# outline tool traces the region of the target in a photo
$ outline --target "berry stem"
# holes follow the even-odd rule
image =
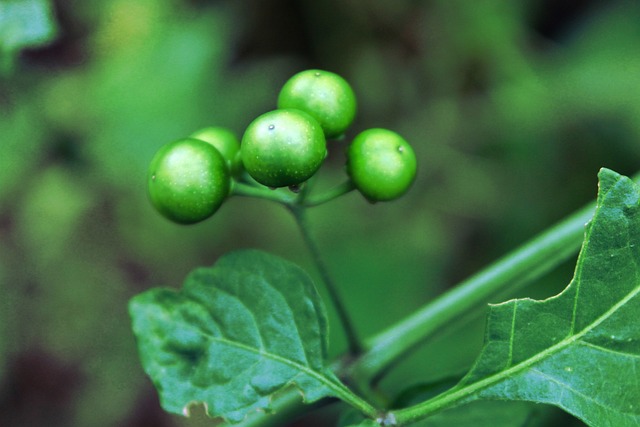
[[[306,215],[306,208],[302,206],[287,205],[295,218],[301,232],[303,239],[311,254],[313,261],[325,284],[330,297],[335,307],[345,332],[348,345],[348,350],[351,355],[359,355],[362,351],[362,344],[357,335],[351,319],[335,284],[321,255],[316,242],[310,232]]]
[[[353,182],[350,179],[324,192],[312,197],[312,196],[307,197],[302,203],[305,207],[314,207],[328,202],[352,191],[356,188]]]
[[[231,195],[239,196],[260,198],[277,202],[289,207],[296,205],[300,207],[315,207],[333,200],[354,190],[355,186],[351,180],[348,180],[317,195],[313,196],[309,195],[310,191],[310,181],[301,186],[300,193],[296,194],[287,189],[273,189],[260,185],[254,185],[236,181],[232,182]]]
[[[260,185],[253,185],[235,181],[232,185],[230,194],[235,196],[254,197],[269,200],[286,205],[292,205],[298,196],[288,190],[281,191],[280,189],[270,189],[267,187]]]

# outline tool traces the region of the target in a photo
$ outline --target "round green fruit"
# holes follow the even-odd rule
[[[190,137],[204,141],[214,146],[222,155],[226,161],[232,176],[237,176],[241,172],[242,166],[240,155],[240,142],[235,133],[228,129],[223,127],[208,127],[199,130],[190,135]]]
[[[230,188],[230,174],[225,160],[218,150],[208,143],[198,139],[187,138],[169,143],[160,148],[151,161],[148,173],[148,192],[153,206],[165,217],[175,222],[183,224],[191,224],[199,222],[209,217],[218,210],[228,195]]]
[[[394,200],[403,195],[409,188],[415,179],[417,168],[417,162],[415,154],[408,142],[395,132],[385,129],[375,128],[364,131],[355,137],[347,151],[347,171],[356,188],[371,202]]]
[[[278,98],[278,108],[293,108],[301,110],[312,116],[320,123],[327,138],[334,138],[342,135],[354,120],[356,112],[356,100],[354,92],[348,82],[340,76],[331,72],[313,69],[300,72],[289,79],[280,91]]]
[[[241,157],[245,170],[257,181],[265,186],[276,187],[296,186],[309,179],[320,167],[327,154],[326,141],[320,124],[309,115],[301,111],[293,109],[279,109],[264,114],[255,119],[247,128],[242,138],[241,147]]]

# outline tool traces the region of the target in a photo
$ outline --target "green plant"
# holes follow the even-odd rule
[[[165,145],[159,150],[151,161],[148,173],[148,189],[150,198],[155,208],[163,215],[169,219],[179,223],[188,224],[199,222],[211,216],[222,204],[228,195],[230,184],[230,176],[226,161],[217,149],[200,139],[186,138]]]
[[[129,306],[143,367],[156,386],[163,406],[169,412],[188,415],[191,404],[203,402],[209,415],[246,426],[281,425],[289,414],[301,409],[300,392],[305,402],[343,402],[353,409],[341,417],[340,426],[391,426],[488,425],[519,426],[536,424],[529,407],[517,412],[518,416],[501,418],[490,400],[525,401],[555,405],[592,426],[634,427],[640,423],[640,381],[635,373],[640,355],[640,328],[637,323],[640,282],[640,188],[631,180],[605,168],[600,171],[597,204],[589,205],[398,322],[364,341],[357,334],[305,220],[307,210],[359,188],[370,200],[388,200],[403,194],[414,179],[416,167],[409,145],[394,133],[377,129],[363,132],[353,140],[348,157],[349,175],[343,184],[317,194],[307,184],[290,190],[271,190],[245,176],[235,177],[231,194],[263,198],[279,203],[293,214],[339,316],[349,343],[348,355],[329,362],[327,358],[327,321],[324,304],[308,274],[295,265],[276,256],[255,250],[238,251],[222,256],[214,266],[192,271],[181,290],[154,288],[133,298]],[[380,389],[380,379],[418,345],[426,343],[487,300],[532,282],[575,252],[583,239],[573,281],[559,295],[542,301],[515,299],[489,307],[485,344],[476,362],[463,377],[410,389],[396,399],[388,399]],[[240,149],[248,171],[247,161],[260,153],[261,168],[277,170],[278,180],[265,183],[270,186],[293,185],[314,177],[315,167],[291,181],[287,165],[296,162],[291,153],[278,147],[283,137],[269,137],[270,124],[279,128],[282,122],[260,122],[260,133],[249,127]],[[388,169],[394,171],[390,189],[366,168],[386,176]],[[306,136],[322,148],[316,131]],[[382,148],[364,149],[380,137]],[[463,412],[445,411],[466,405]],[[258,413],[276,410],[276,415]]]

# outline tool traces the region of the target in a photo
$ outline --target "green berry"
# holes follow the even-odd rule
[[[214,146],[222,155],[226,161],[232,176],[238,176],[241,171],[242,167],[240,156],[240,142],[235,133],[228,129],[223,127],[208,127],[199,130],[190,135],[190,138],[200,139]]]
[[[278,99],[278,108],[293,108],[301,110],[312,116],[320,123],[327,138],[334,138],[342,135],[354,120],[356,112],[356,100],[354,92],[348,82],[340,76],[331,72],[313,69],[300,72],[289,79],[280,91]]]
[[[165,217],[175,222],[183,224],[191,224],[204,220],[216,212],[229,194],[230,186],[230,174],[225,160],[218,150],[208,143],[194,138],[185,138],[167,144],[160,148],[151,161],[148,173],[148,191],[153,206]]]
[[[347,171],[356,188],[371,202],[392,200],[402,196],[409,188],[415,179],[417,168],[417,163],[414,151],[407,141],[395,132],[385,129],[375,128],[364,131],[355,137],[347,151]]]
[[[317,121],[307,114],[301,111],[292,109],[280,109],[263,114],[250,123],[243,136],[241,146],[241,157],[245,170],[257,181],[265,186],[274,187],[296,186],[309,179],[320,167],[327,154],[326,141],[322,130]]]

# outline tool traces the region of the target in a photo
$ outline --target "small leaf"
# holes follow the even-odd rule
[[[298,267],[284,260],[262,252],[249,250],[232,253],[221,258],[214,267],[197,269],[188,276],[181,292],[159,288],[147,291],[133,298],[130,303],[130,312],[143,366],[158,390],[163,408],[169,412],[187,415],[190,404],[204,402],[209,415],[222,417],[231,422],[239,422],[250,412],[258,409],[269,410],[271,394],[294,382],[308,401],[344,394],[346,389],[324,364],[327,351],[327,323],[324,306],[309,277]]]
[[[634,427],[640,425],[640,269],[640,194],[637,186],[629,179],[604,168],[599,175],[600,183],[596,212],[586,231],[584,243],[578,260],[574,278],[568,287],[558,296],[542,301],[519,299],[492,306],[489,315],[484,349],[474,367],[465,379],[449,395],[473,391],[467,401],[483,398],[532,401],[556,405],[595,427]]]

